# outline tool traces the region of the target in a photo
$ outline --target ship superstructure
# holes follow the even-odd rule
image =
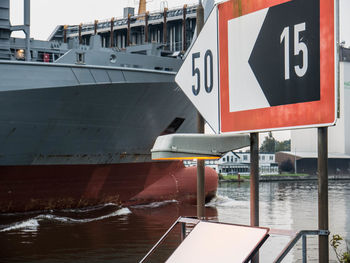
[[[182,7],[176,8],[170,10],[165,7],[161,11],[147,12],[136,14],[134,8],[130,7],[124,8],[124,16],[120,18],[116,17],[106,20],[100,21],[96,20],[92,23],[82,23],[78,25],[61,25],[57,26],[49,38],[50,41],[65,42],[69,42],[70,39],[75,38],[79,39],[79,42],[83,44],[89,44],[90,36],[97,34],[101,36],[103,47],[116,47],[122,49],[131,46],[152,43],[162,44],[164,51],[176,52],[184,52],[190,45],[194,36],[196,24],[196,17],[197,5],[186,5]]]

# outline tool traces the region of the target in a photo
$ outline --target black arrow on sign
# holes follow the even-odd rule
[[[320,0],[294,0],[289,2],[269,8],[265,19],[249,59],[249,63],[252,70],[270,105],[274,106],[313,101],[320,100]],[[302,51],[294,55],[295,49],[299,49],[299,44],[295,45],[294,33],[296,25],[305,23],[305,29],[299,32],[297,42],[306,44],[307,50],[307,62],[305,62],[305,56]],[[282,32],[288,26],[289,52],[285,53],[286,37],[281,41]],[[307,63],[307,69],[304,75],[296,73],[295,66],[303,68],[305,63]],[[285,62],[286,56],[289,56],[289,79],[286,74]]]

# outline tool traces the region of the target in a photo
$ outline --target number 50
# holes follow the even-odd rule
[[[209,93],[212,91],[213,87],[213,56],[211,50],[208,49],[205,54],[204,57],[204,84],[206,92]],[[201,84],[201,73],[199,68],[195,66],[195,60],[200,58],[200,52],[197,52],[192,54],[192,76],[197,76],[197,85],[192,85],[192,91],[195,96],[199,95]]]

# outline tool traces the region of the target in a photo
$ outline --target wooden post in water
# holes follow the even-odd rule
[[[318,130],[318,220],[319,230],[328,230],[329,226],[328,219],[328,127],[319,127]],[[319,263],[329,263],[329,240],[328,235],[320,235],[319,238]]]
[[[197,217],[200,219],[205,217],[205,165],[204,160],[197,160]],[[197,10],[197,23],[196,21],[197,29],[197,38],[204,25],[204,10],[201,2],[200,0]],[[197,112],[197,132],[200,133],[204,133],[204,127],[205,123],[203,118],[199,112]]]
[[[259,133],[251,133],[250,136],[250,226],[259,226]],[[258,252],[251,262],[254,263],[259,263],[259,255]]]

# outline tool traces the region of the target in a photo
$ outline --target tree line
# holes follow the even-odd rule
[[[270,133],[269,131],[268,136],[266,136],[261,146],[260,147],[260,152],[268,152],[273,153],[281,151],[290,151],[291,149],[291,140],[277,141],[273,136],[271,131]]]

